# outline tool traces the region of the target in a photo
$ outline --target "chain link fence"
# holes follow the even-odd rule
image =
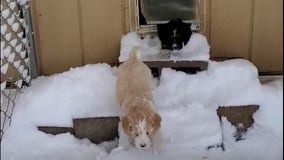
[[[1,0],[1,137],[1,141],[4,134],[5,130],[11,123],[13,111],[15,106],[15,102],[18,95],[23,92],[24,88],[28,86],[31,81],[33,68],[36,68],[34,51],[33,47],[33,43],[31,23],[29,5],[27,0]]]

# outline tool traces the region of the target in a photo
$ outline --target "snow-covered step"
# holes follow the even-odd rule
[[[281,79],[283,79],[283,75],[262,75],[264,76],[259,76],[259,79],[262,84],[270,82]]]
[[[49,126],[39,126],[38,129],[39,130],[45,133],[50,134],[56,135],[58,134],[67,133],[69,132],[70,134],[74,134],[74,129],[71,127],[65,127]]]
[[[243,140],[243,134],[245,134],[246,133],[248,128],[252,127],[254,122],[253,115],[259,108],[259,106],[257,105],[245,105],[241,106],[221,106],[217,109],[217,113],[221,122],[222,118],[222,116],[227,118],[227,119],[232,125],[236,127],[236,131],[234,134],[235,139],[236,137],[236,141],[241,140]]]
[[[98,117],[94,118],[83,118],[73,119],[73,124],[75,137],[82,139],[83,138],[87,138],[92,142],[97,144],[102,142],[107,141],[113,140],[118,137],[118,129],[119,117]]]
[[[164,68],[170,68],[190,74],[194,74],[200,71],[204,71],[207,70],[208,64],[208,62],[206,61],[193,61],[181,60],[177,61],[169,60],[158,60],[154,61],[144,61],[145,64],[151,69],[153,76],[158,77],[161,75],[161,70]]]
[[[109,141],[113,140],[118,137],[118,127],[119,117],[95,117],[91,118],[79,118],[73,119],[73,128],[71,127],[46,126],[38,126],[38,130],[48,134],[52,134],[55,135],[63,133],[69,133],[80,139],[85,138],[87,138],[92,142],[97,144],[102,142]]]

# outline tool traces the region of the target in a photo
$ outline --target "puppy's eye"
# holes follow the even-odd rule
[[[135,133],[135,136],[138,137],[138,133]]]
[[[149,135],[149,132],[146,132],[147,135]]]
[[[130,124],[129,129],[131,132],[132,130],[132,126]]]

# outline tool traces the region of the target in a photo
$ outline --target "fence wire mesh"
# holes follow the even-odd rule
[[[27,0],[1,0],[1,137],[1,141],[4,134],[5,130],[11,123],[13,111],[15,106],[15,102],[18,95],[23,92],[24,88],[30,84],[31,78],[30,56],[31,54],[31,40],[28,36],[32,34],[28,22],[27,16],[26,16],[29,11],[29,6]]]

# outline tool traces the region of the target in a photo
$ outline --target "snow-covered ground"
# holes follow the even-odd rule
[[[247,60],[240,59],[217,62],[209,60],[209,46],[205,36],[197,33],[193,34],[190,40],[182,49],[171,55],[161,54],[161,45],[158,38],[146,37],[142,39],[135,33],[130,33],[122,37],[119,61],[124,62],[133,46],[140,46],[142,50],[142,60],[198,60],[209,61],[208,69],[193,75],[190,75],[167,68],[163,69],[159,80],[155,80],[156,84],[153,90],[154,98],[157,109],[162,118],[161,128],[152,148],[148,150],[138,150],[134,148],[121,148],[121,139],[96,145],[85,139],[79,140],[69,133],[54,135],[46,134],[37,130],[37,126],[53,126],[72,127],[72,118],[119,116],[119,107],[115,99],[116,68],[105,64],[88,65],[71,69],[67,72],[46,77],[39,77],[32,81],[31,87],[27,88],[17,99],[11,126],[5,129],[5,133],[1,143],[1,160],[61,160],[65,159],[72,160],[121,160],[132,159],[143,160],[147,159],[160,160],[184,159],[237,160],[241,159],[248,160],[279,160],[283,158],[283,75],[272,81],[270,80],[263,84],[259,81],[257,68]],[[235,142],[233,135],[235,128],[223,117],[221,126],[216,112],[217,106],[246,105],[255,103],[261,107],[254,115],[255,122],[244,137],[246,140]],[[219,148],[213,148],[207,151],[208,146],[220,145],[223,141],[226,151]]]
[[[87,65],[82,67],[74,68],[67,72],[46,77],[40,77],[32,81],[31,87],[27,88],[22,95],[18,97],[11,126],[6,131],[1,143],[1,160],[60,160],[64,159],[73,160],[93,160],[98,159],[107,160],[146,159],[161,160],[184,159],[237,160],[241,159],[248,160],[279,160],[283,158],[283,76],[276,80],[263,84],[259,82],[257,69],[253,64],[245,60],[238,59],[221,62],[209,61],[208,70],[190,75],[167,68],[163,69],[161,77],[153,91],[156,107],[162,118],[162,126],[159,137],[159,143],[154,146],[155,150],[138,150],[134,148],[124,149],[120,147],[112,149],[117,141],[97,145],[93,144],[87,139],[79,140],[69,133],[56,135],[51,135],[38,131],[36,126],[40,125],[63,126],[68,127],[72,126],[72,118],[107,116],[118,116],[119,108],[115,100],[114,88],[116,77],[116,67],[112,68],[106,64]],[[259,104],[260,108],[254,115],[255,124],[245,136],[246,140],[235,142],[233,136],[234,128],[225,118],[221,127],[216,112],[217,106],[234,105],[246,105],[248,104]],[[223,151],[219,148],[205,149],[209,145],[215,145],[221,143],[222,139],[227,150]]]

